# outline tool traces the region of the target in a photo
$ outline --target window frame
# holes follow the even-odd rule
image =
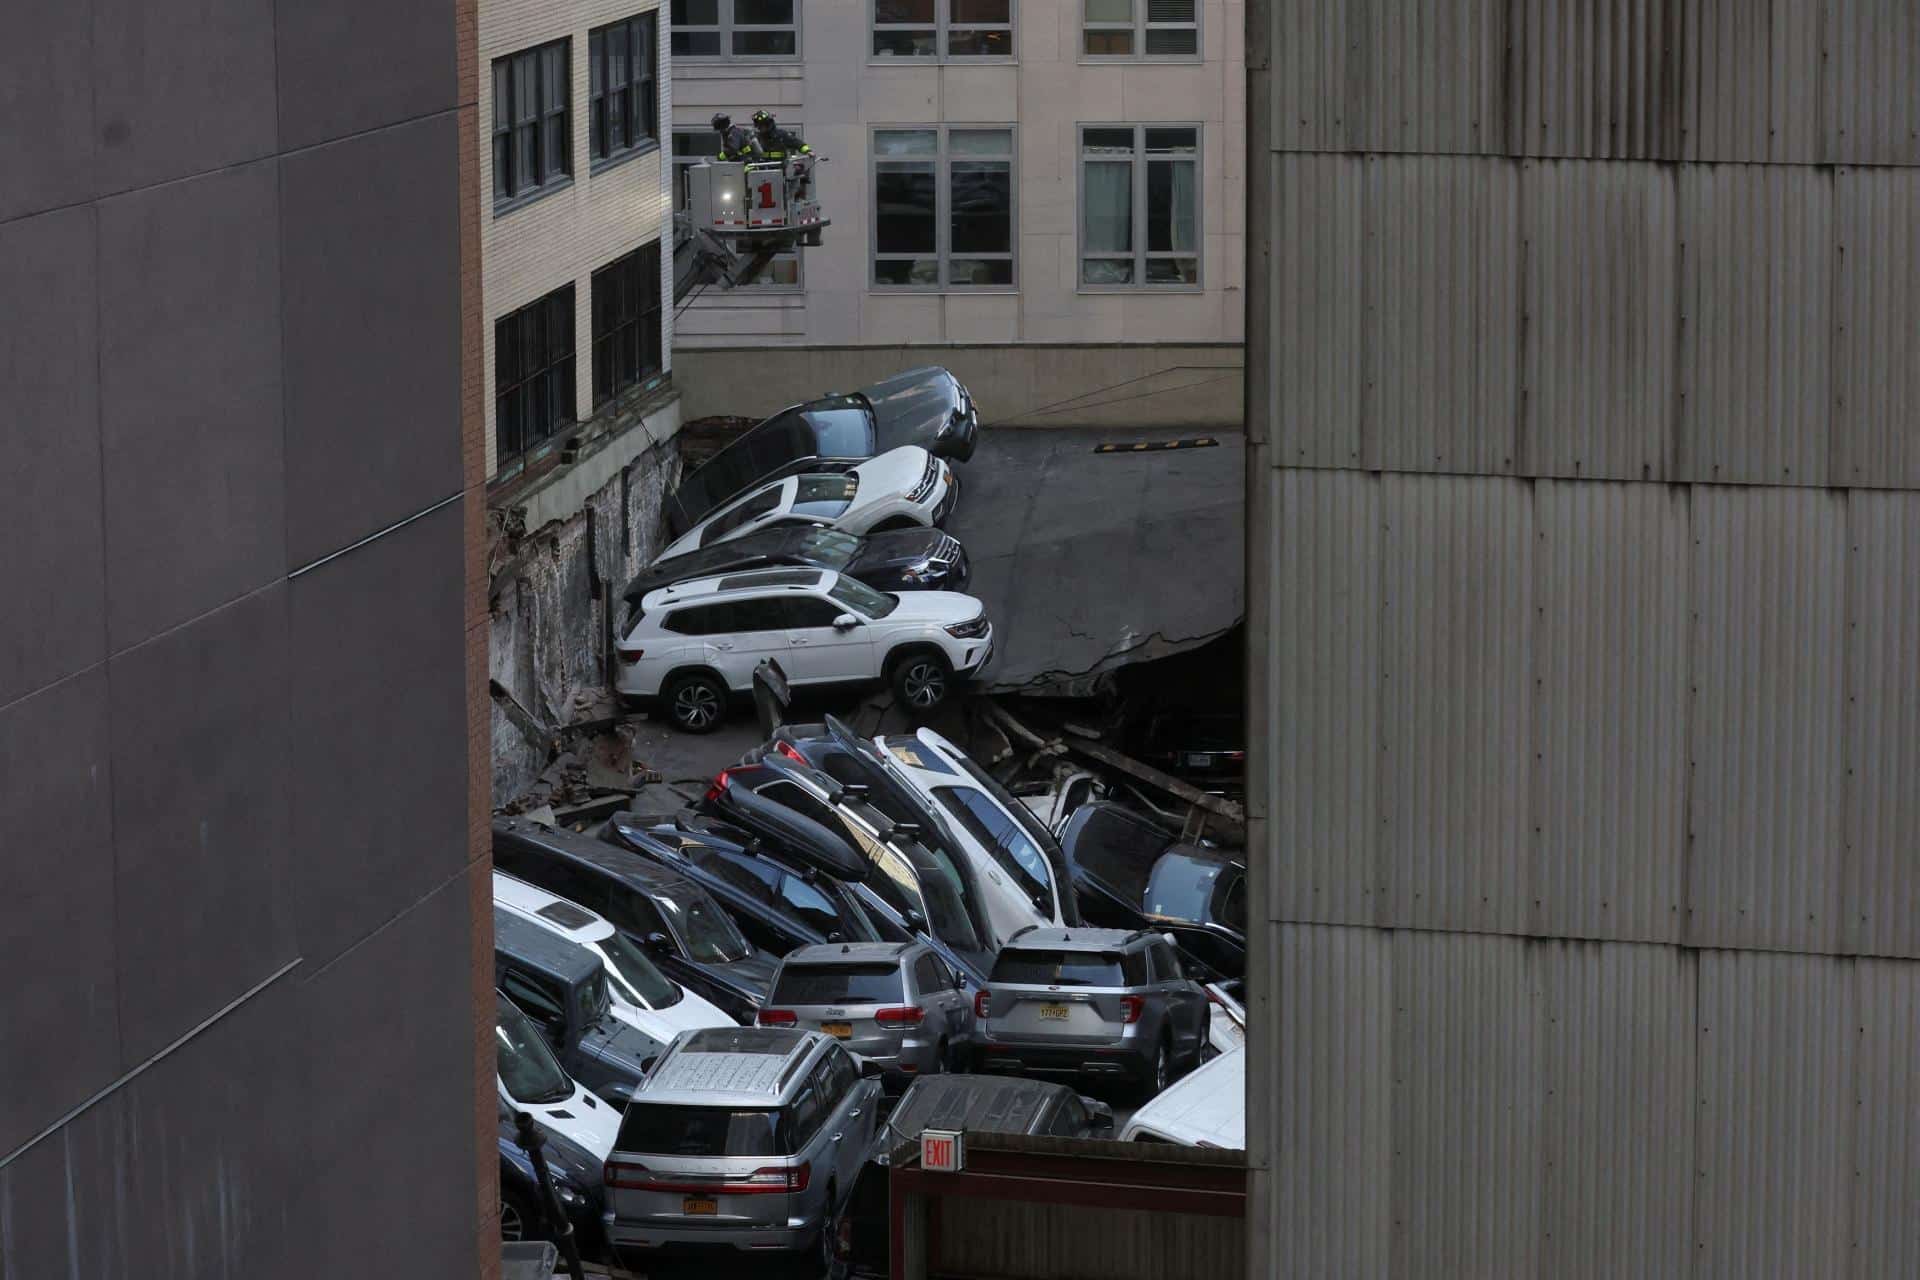
[[[1110,122],[1084,121],[1075,124],[1076,203],[1075,208],[1075,248],[1076,292],[1084,294],[1201,293],[1206,291],[1205,214],[1205,124],[1195,121]],[[1085,278],[1086,246],[1087,169],[1089,161],[1115,163],[1119,157],[1088,157],[1084,134],[1098,129],[1129,130],[1134,134],[1130,163],[1133,280],[1123,283],[1088,283]],[[1145,135],[1149,129],[1191,129],[1194,134],[1193,167],[1195,247],[1192,253],[1147,250],[1147,187]],[[1193,257],[1197,275],[1193,282],[1148,282],[1146,268],[1150,258],[1177,259]],[[1103,258],[1119,260],[1120,254],[1099,254]]]
[[[669,342],[665,309],[661,240],[656,237],[614,258],[589,274],[590,413],[597,414],[609,406],[617,406],[632,393],[643,393],[651,381],[665,374]],[[612,386],[613,373],[609,367],[609,393],[602,399],[601,388],[603,349],[609,366],[616,366],[614,344],[629,332],[637,345],[634,354],[635,378],[624,385]],[[635,290],[635,305],[629,314],[614,317],[608,333],[602,334],[599,327],[604,313],[598,297],[603,279],[611,291],[629,287]],[[652,351],[643,350],[651,316],[655,343]],[[637,281],[624,282],[617,272],[634,272]],[[646,364],[650,355],[654,364]]]
[[[867,289],[873,293],[920,294],[1017,294],[1021,289],[1019,254],[1019,127],[1012,123],[870,124],[869,128],[868,163],[869,240]],[[882,163],[898,161],[924,162],[932,160],[935,180],[935,246],[931,256],[935,259],[939,279],[934,284],[901,284],[881,282],[875,273],[881,254],[878,248],[879,228],[878,177]],[[1009,140],[1006,154],[960,153],[958,160],[1006,160],[1009,180],[1008,249],[1004,254],[971,252],[956,255],[952,250],[951,167],[956,158],[948,143],[953,132],[1004,132]],[[957,257],[963,260],[1007,260],[1010,277],[1009,282],[979,285],[955,284],[950,279],[951,263]],[[876,148],[879,135],[898,132],[921,133],[933,131],[937,142],[932,156],[904,155],[882,157]],[[927,254],[885,254],[890,259],[913,259]]]
[[[661,146],[661,84],[658,10],[652,10],[595,27],[588,32],[588,140],[589,174],[597,174]],[[618,148],[607,147],[603,132],[608,132],[602,104],[617,90],[609,84],[611,68],[606,64],[605,47],[608,38],[617,29],[623,29],[628,42],[627,81],[618,89],[625,92],[630,116],[627,144]],[[644,39],[651,56],[641,59],[632,54],[636,37]]]
[[[544,455],[565,433],[580,422],[577,398],[577,365],[578,347],[576,286],[570,281],[494,319],[493,390],[494,411],[495,479],[510,473],[511,468]],[[548,337],[548,353],[543,363],[530,371],[518,367],[514,381],[508,385],[502,375],[502,328],[511,323],[523,323],[531,311],[549,309],[548,325],[555,316],[564,316],[568,332],[566,355],[555,358],[552,337]],[[517,449],[509,450],[503,437],[504,401],[539,377],[552,373],[564,390],[564,403],[571,406],[571,415],[563,418],[557,414],[545,433],[534,439],[523,420]],[[516,341],[516,352],[526,349],[524,343]]]
[[[571,185],[574,176],[571,37],[565,37],[499,56],[489,64],[493,98],[490,142],[493,165],[493,214],[496,219]],[[519,67],[524,60],[534,68],[534,115],[529,119],[517,115]],[[520,134],[531,125],[534,151],[533,179],[526,187],[517,186]],[[564,91],[558,109],[550,105],[549,52],[558,51],[559,82]],[[549,173],[542,162],[553,152],[550,134],[557,116],[560,135],[565,138],[558,167]]]
[[[671,0],[667,0],[669,35],[668,56],[676,60],[713,64],[736,62],[750,64],[786,64],[803,62],[805,54],[803,24],[804,0],[793,0],[793,20],[791,24],[737,24],[734,19],[734,0],[716,0],[716,22],[710,25],[676,22],[671,17]],[[752,32],[784,31],[790,28],[794,37],[794,51],[790,54],[739,54],[733,52],[735,31]],[[715,32],[720,52],[712,54],[680,54],[671,51],[671,36],[676,33]]]
[[[1195,64],[1203,62],[1205,56],[1203,23],[1204,3],[1200,0],[1192,0],[1194,16],[1191,23],[1150,22],[1148,6],[1151,0],[1130,0],[1133,16],[1129,23],[1095,22],[1088,17],[1087,8],[1088,0],[1081,0],[1077,60],[1090,63],[1141,62]],[[1148,30],[1188,30],[1194,31],[1194,53],[1147,53],[1146,48]],[[1131,34],[1133,51],[1125,54],[1091,53],[1085,45],[1088,31],[1127,32]]]
[[[866,44],[866,61],[872,66],[907,66],[949,63],[961,65],[1008,65],[1018,62],[1018,0],[1008,0],[1009,16],[1007,23],[953,22],[951,12],[954,0],[930,0],[934,8],[933,23],[879,23],[876,11],[876,0],[864,0],[867,29]],[[910,31],[932,30],[934,38],[934,52],[927,55],[880,54],[875,47],[876,35],[885,30]],[[951,54],[948,37],[955,28],[962,31],[1007,31],[1009,52],[1005,54]]]
[[[765,305],[751,300],[766,294],[797,295],[805,292],[804,255],[797,249],[788,249],[774,254],[762,275],[749,284],[696,297],[693,301],[705,305],[709,302],[723,306],[731,301],[739,304]],[[665,145],[670,148],[670,161],[673,171],[673,209],[684,213],[689,205],[684,171],[703,159],[716,159],[719,151],[718,136],[712,128],[673,124],[668,127]],[[681,135],[694,136],[712,140],[712,150],[683,155],[676,141]],[[792,267],[792,281],[778,279],[775,269],[788,264]],[[783,123],[781,127],[789,129],[804,140],[806,127]],[[728,113],[738,118],[751,114],[747,111]]]

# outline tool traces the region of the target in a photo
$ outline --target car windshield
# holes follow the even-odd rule
[[[875,433],[873,417],[869,411],[857,403],[843,401],[839,407],[807,409],[802,415],[814,431],[818,455],[831,458],[863,458],[872,456],[875,450]]]
[[[820,527],[803,534],[800,554],[810,561],[835,570],[843,569],[851,564],[862,548],[864,540],[858,536]]]
[[[1128,985],[1123,976],[1121,954],[1105,953],[1007,949],[1001,952],[993,965],[992,978],[993,983],[1071,987],[1118,987]]]
[[[750,946],[727,915],[697,886],[688,885],[674,890],[671,896],[663,894],[654,900],[668,915],[687,948],[688,958],[696,962],[722,964],[742,960],[752,953]]]
[[[528,1018],[504,997],[496,996],[496,1041],[497,1072],[509,1095],[524,1105],[545,1104],[562,1100],[572,1095],[572,1081]]]
[[[932,791],[957,822],[973,836],[1005,873],[1013,878],[1029,898],[1039,895],[1051,911],[1050,873],[1043,854],[1009,818],[984,795],[974,788],[939,786]]]
[[[1076,862],[1130,905],[1144,903],[1150,869],[1171,840],[1164,832],[1120,815],[1113,810],[1102,808],[1088,814],[1074,843],[1073,856]]]
[[[616,931],[604,939],[587,945],[599,954],[610,970],[611,982],[626,1002],[648,1009],[663,1009],[678,1003],[683,995],[681,989],[659,971],[650,958],[623,934]]]
[[[838,1005],[897,1004],[903,1000],[903,986],[898,965],[891,963],[852,965],[789,965],[782,970],[769,1002],[778,1005]]]
[[[997,780],[983,770],[966,755],[956,752],[955,759],[959,766],[982,789],[992,796],[1042,853],[1045,860],[1058,863],[1064,860],[1056,841],[1044,825]]]
[[[748,523],[780,507],[783,484],[775,484],[763,489],[712,520],[701,533],[699,545],[704,548],[719,541]]]
[[[964,882],[944,851],[926,849],[933,865],[920,872],[919,879],[932,932],[949,946],[960,951],[981,951],[987,949],[966,906]]]
[[[797,477],[797,488],[791,511],[797,515],[827,520],[835,519],[846,511],[857,491],[859,478],[852,474],[809,473]]]
[[[779,1110],[696,1107],[635,1101],[627,1106],[615,1146],[619,1151],[697,1157],[788,1155]]]
[[[877,590],[845,575],[838,577],[828,594],[834,599],[867,617],[876,618],[888,616],[898,606],[899,596]]]

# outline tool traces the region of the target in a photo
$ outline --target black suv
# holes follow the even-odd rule
[[[1110,801],[1089,801],[1075,809],[1062,831],[1060,843],[1071,866],[1083,916],[1090,922],[1111,928],[1160,930],[1173,934],[1186,958],[1199,961],[1203,976],[1244,977],[1246,961],[1247,880],[1245,860],[1225,850],[1180,841],[1176,834],[1129,808]]]
[[[493,835],[494,866],[602,915],[633,942],[644,948],[662,971],[739,1021],[750,1023],[766,996],[777,959],[750,944],[732,919],[700,885],[684,875],[590,836],[547,829],[522,819],[496,819]]]

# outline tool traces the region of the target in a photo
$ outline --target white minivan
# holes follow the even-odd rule
[[[497,1088],[501,1104],[514,1112],[529,1112],[540,1127],[583,1148],[603,1162],[613,1148],[622,1112],[570,1078],[530,1019],[505,996],[496,991],[496,1046]]]
[[[608,921],[596,913],[509,874],[497,870],[492,874],[495,906],[578,945],[598,956],[607,975],[610,1010],[614,1017],[665,1046],[682,1031],[739,1025],[716,1007],[661,973],[651,960]]]
[[[907,782],[943,812],[980,880],[991,925],[1001,940],[1028,926],[1071,926],[1080,923],[1070,901],[1072,889],[1057,842],[1031,811],[948,740],[923,727],[914,735],[887,736],[874,739]]]

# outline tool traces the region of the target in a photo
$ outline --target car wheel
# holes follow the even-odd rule
[[[531,1207],[515,1194],[502,1193],[498,1214],[500,1235],[503,1242],[517,1242],[535,1238],[533,1231],[534,1218],[531,1212]]]
[[[828,1185],[826,1203],[826,1215],[818,1234],[814,1253],[818,1276],[831,1278],[838,1275],[840,1231],[840,1218],[833,1212],[837,1188],[832,1184]]]
[[[942,1073],[950,1073],[954,1071],[952,1063],[952,1055],[948,1041],[943,1037],[939,1041],[936,1047],[934,1066],[935,1071]]]
[[[891,681],[895,695],[912,714],[926,714],[938,709],[946,701],[952,686],[952,671],[943,657],[932,651],[917,651],[895,661]]]
[[[670,717],[675,727],[687,733],[702,734],[713,732],[724,722],[726,710],[726,690],[714,677],[701,673],[692,673],[675,678],[666,692],[665,699]]]
[[[1159,1043],[1156,1050],[1151,1073],[1147,1079],[1145,1097],[1149,1100],[1164,1091],[1170,1082],[1171,1074],[1171,1050],[1164,1037]]]

